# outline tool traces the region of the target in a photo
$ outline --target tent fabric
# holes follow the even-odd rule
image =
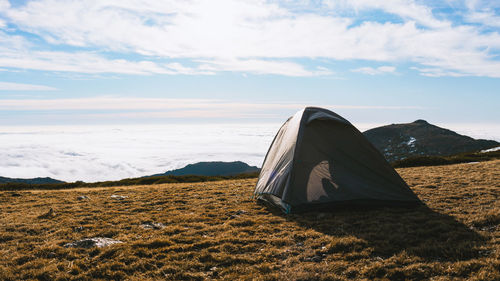
[[[326,109],[311,107],[307,107],[288,119],[279,130],[272,143],[265,158],[255,189],[255,196],[279,207],[287,213],[322,207],[332,207],[348,205],[380,205],[385,206],[398,205],[407,206],[420,203],[418,198],[382,155],[350,122],[338,115]]]

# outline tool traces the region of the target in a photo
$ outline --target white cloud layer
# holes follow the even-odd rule
[[[319,10],[299,11],[287,7],[287,1],[213,0],[174,1],[134,0],[107,1],[101,0],[73,1],[51,0],[30,1],[14,8],[6,0],[0,0],[0,17],[19,29],[39,36],[50,45],[78,48],[79,52],[59,51],[43,51],[33,47],[34,42],[9,32],[0,32],[0,67],[91,73],[164,74],[213,74],[222,71],[299,76],[332,75],[333,71],[309,64],[299,63],[294,59],[315,58],[338,60],[362,60],[380,62],[410,62],[418,65],[417,69],[436,69],[436,72],[478,76],[500,77],[500,62],[494,55],[500,48],[500,36],[498,32],[486,31],[480,26],[454,22],[434,14],[431,7],[424,5],[422,1],[406,0],[377,1],[373,0],[321,1]],[[473,4],[464,19],[487,26],[497,26],[498,18],[494,9]],[[399,17],[402,21],[378,20],[356,21],[356,14],[371,11]],[[195,66],[188,66],[173,62],[160,63],[172,59],[189,59]],[[122,59],[108,58],[108,52],[124,55]],[[125,59],[130,54],[140,55],[140,60]],[[318,1],[306,1],[305,5],[312,5]]]
[[[371,75],[377,75],[391,73],[395,73],[396,68],[393,66],[381,66],[376,68],[370,67],[363,67],[351,70],[352,72],[356,72]]]
[[[57,89],[52,87],[41,85],[26,84],[20,83],[4,82],[0,82],[0,91],[48,91],[57,90]]]
[[[233,161],[240,160],[252,165],[260,166],[267,150],[276,132],[280,128],[280,123],[266,124],[194,124],[122,126],[52,126],[30,127],[0,127],[0,176],[23,178],[43,177],[47,176],[66,181],[93,181],[116,180],[129,177],[136,177],[160,173],[200,161]],[[500,140],[500,126],[496,124],[438,124],[443,127],[454,129],[469,136]],[[355,124],[363,131],[384,124]]]
[[[280,124],[194,125],[185,125],[151,126],[87,126],[81,127],[67,126],[15,128],[1,127],[0,150],[0,176],[22,178],[43,177],[47,176],[66,181],[103,181],[150,175],[181,167],[188,164],[203,161],[244,161],[252,165],[260,166],[269,145]]]

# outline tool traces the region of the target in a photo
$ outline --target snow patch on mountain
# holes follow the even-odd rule
[[[479,152],[483,153],[492,152],[500,150],[500,146],[496,147],[490,149],[482,150]]]
[[[409,142],[408,140],[407,145],[413,147],[415,146],[416,138],[412,137],[410,137]]]

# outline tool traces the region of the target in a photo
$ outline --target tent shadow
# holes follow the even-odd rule
[[[480,247],[486,244],[486,239],[478,233],[468,227],[451,216],[433,211],[424,205],[415,208],[388,208],[337,210],[325,212],[312,212],[300,214],[282,215],[288,220],[298,223],[302,227],[312,229],[332,237],[345,238],[339,247],[334,247],[333,251],[349,254],[354,254],[364,249],[371,248],[371,255],[386,258],[404,252],[409,255],[417,256],[426,260],[439,261],[448,261],[467,260],[481,256]]]

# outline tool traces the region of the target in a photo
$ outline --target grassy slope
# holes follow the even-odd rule
[[[47,280],[124,279],[138,280],[177,279],[300,279],[314,280],[373,279],[462,279],[500,280],[500,160],[471,164],[397,169],[398,171],[428,207],[413,209],[344,210],[333,213],[310,213],[303,215],[283,215],[256,203],[251,198],[255,179],[248,179],[199,183],[167,184],[150,186],[110,187],[64,190],[4,191],[0,193],[0,280],[35,279]],[[78,239],[97,236],[112,237],[125,243],[99,249],[69,249],[60,246]],[[138,226],[145,221],[163,222],[166,226],[163,230],[144,230]],[[43,219],[38,217],[50,208],[54,209],[56,217]],[[109,198],[111,194],[130,196],[122,202]],[[77,201],[79,194],[90,197],[90,201]],[[84,230],[75,231],[82,225]]]
[[[257,178],[259,174],[257,171],[252,173],[246,173],[230,176],[210,176],[188,175],[175,176],[171,175],[161,176],[156,176],[133,178],[127,178],[122,180],[87,183],[80,181],[68,183],[67,182],[44,184],[31,184],[20,182],[0,183],[0,191],[31,190],[68,189],[92,187],[108,187],[119,186],[142,185],[147,185],[171,183],[183,183],[204,182],[241,179],[252,178]]]
[[[448,156],[414,156],[401,160],[396,161],[392,163],[392,166],[397,168],[408,167],[430,166],[434,166],[455,164],[462,163],[475,162],[488,161],[496,159],[500,159],[500,151],[483,152],[471,152]]]

